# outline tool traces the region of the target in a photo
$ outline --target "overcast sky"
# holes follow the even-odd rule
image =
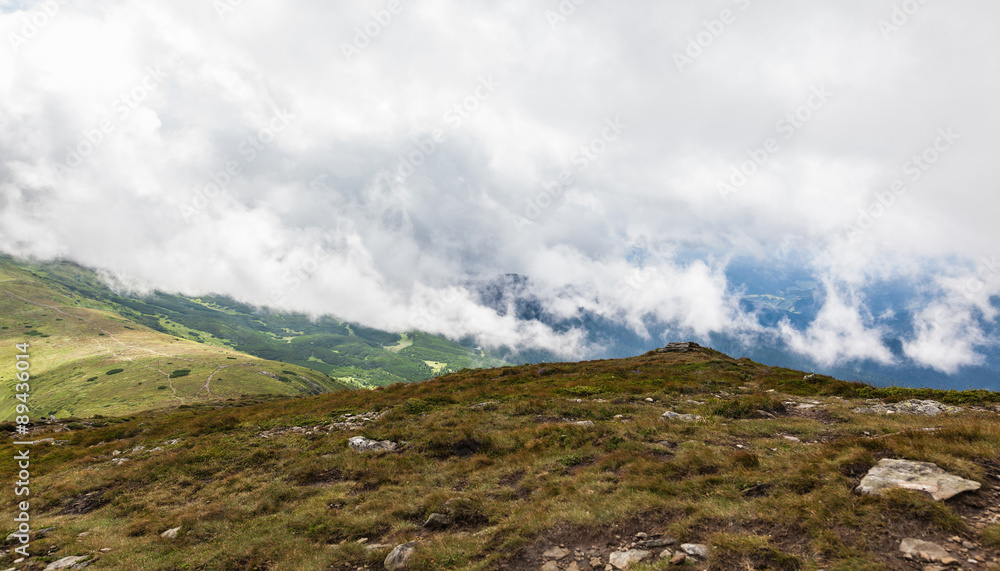
[[[541,346],[579,357],[588,353],[579,336],[500,316],[476,304],[467,284],[505,273],[526,274],[553,311],[569,317],[584,308],[641,328],[642,317],[654,316],[694,335],[759,329],[735,304],[740,292],[722,273],[732,255],[759,257],[762,264],[798,256],[823,281],[827,303],[810,330],[777,329],[795,349],[827,363],[846,358],[892,359],[865,304],[864,288],[874,281],[909,276],[930,285],[914,309],[922,316],[905,347],[910,359],[946,371],[974,362],[985,340],[976,318],[994,319],[987,297],[1000,291],[998,270],[980,267],[999,254],[997,157],[1000,152],[1000,4],[986,0],[662,1],[599,2],[595,0],[274,2],[232,0],[151,2],[0,2],[0,251],[43,259],[62,257],[103,269],[120,285],[191,293],[219,292],[261,305],[335,315],[381,328],[477,336],[486,344]]]

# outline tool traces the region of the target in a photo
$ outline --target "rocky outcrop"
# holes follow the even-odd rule
[[[693,350],[702,349],[702,348],[699,344],[692,342],[672,342],[664,347],[656,350],[657,353],[685,353]]]
[[[855,413],[870,414],[907,414],[929,416],[935,416],[944,413],[957,413],[962,412],[962,408],[944,404],[937,401],[927,400],[910,399],[896,403],[889,403],[889,404],[878,402],[865,407],[860,407],[853,409]]]
[[[933,463],[894,459],[882,459],[875,467],[871,468],[861,481],[857,489],[861,493],[878,495],[887,490],[897,488],[924,491],[929,493],[935,501],[942,501],[963,492],[977,490],[982,486],[977,482],[964,479],[946,472]]]

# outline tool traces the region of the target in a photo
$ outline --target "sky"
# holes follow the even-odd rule
[[[483,345],[545,348],[573,358],[593,353],[581,330],[559,331],[481,306],[475,286],[509,273],[529,276],[532,290],[553,314],[571,319],[585,310],[644,332],[651,319],[698,338],[719,332],[778,335],[795,351],[827,364],[854,359],[892,362],[865,289],[888,280],[910,280],[922,289],[906,308],[917,316],[903,351],[916,364],[947,372],[981,361],[983,348],[994,345],[981,326],[997,317],[989,299],[1000,292],[996,157],[1000,151],[1000,5],[984,0],[651,1],[603,2],[592,0],[273,2],[234,0],[149,2],[0,1],[0,251],[26,258],[71,260],[100,269],[109,282],[124,290],[227,294],[256,305],[334,316],[388,330],[420,329],[453,337],[474,336]],[[757,259],[762,266],[796,258],[822,283],[825,305],[806,329],[781,324],[767,331],[739,306],[740,285],[727,282],[725,268],[735,256]]]

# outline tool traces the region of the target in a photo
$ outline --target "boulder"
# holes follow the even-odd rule
[[[387,440],[379,441],[366,438],[362,436],[356,436],[349,439],[348,443],[351,448],[359,452],[393,452],[400,448],[400,444]]]
[[[416,551],[415,542],[408,542],[408,543],[397,545],[389,554],[384,561],[384,566],[387,571],[401,571],[408,568],[409,563]]]
[[[894,459],[882,459],[875,467],[871,468],[861,481],[856,491],[866,494],[878,495],[889,489],[900,488],[929,492],[934,500],[941,501],[952,497],[962,492],[978,490],[982,485],[977,482],[964,479],[946,472],[933,463]]]

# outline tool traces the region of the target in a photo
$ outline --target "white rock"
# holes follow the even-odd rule
[[[362,436],[356,436],[349,439],[348,443],[350,447],[359,452],[391,452],[399,449],[399,444],[388,440],[379,441],[366,438]]]
[[[926,554],[931,561],[941,561],[950,556],[948,552],[941,546],[935,543],[925,541],[913,538],[906,538],[901,541],[899,549],[903,554],[918,560],[922,559],[921,553]]]
[[[652,555],[651,551],[633,549],[626,551],[614,551],[609,557],[609,563],[617,569],[626,569],[631,565],[642,561]]]
[[[856,491],[866,494],[877,495],[889,489],[900,488],[929,492],[935,501],[945,500],[963,492],[977,490],[982,486],[977,482],[964,479],[946,472],[933,463],[894,459],[883,459],[871,469],[861,481]]]
[[[408,565],[416,550],[415,541],[403,544],[397,545],[389,554],[384,561],[383,565],[387,571],[399,571],[407,569]]]
[[[62,569],[67,569],[77,564],[86,560],[88,556],[67,556],[69,557],[64,557],[51,563],[43,569],[46,571],[56,571]]]
[[[700,420],[701,417],[699,416],[688,414],[680,414],[673,411],[667,411],[660,416],[663,420],[678,420],[690,422]]]
[[[178,527],[169,529],[161,533],[161,537],[168,539],[176,539],[181,528],[180,526]]]
[[[688,544],[690,543],[680,545],[681,550],[690,556],[696,557],[703,560],[707,560],[709,556],[710,550],[708,546],[701,544]]]

